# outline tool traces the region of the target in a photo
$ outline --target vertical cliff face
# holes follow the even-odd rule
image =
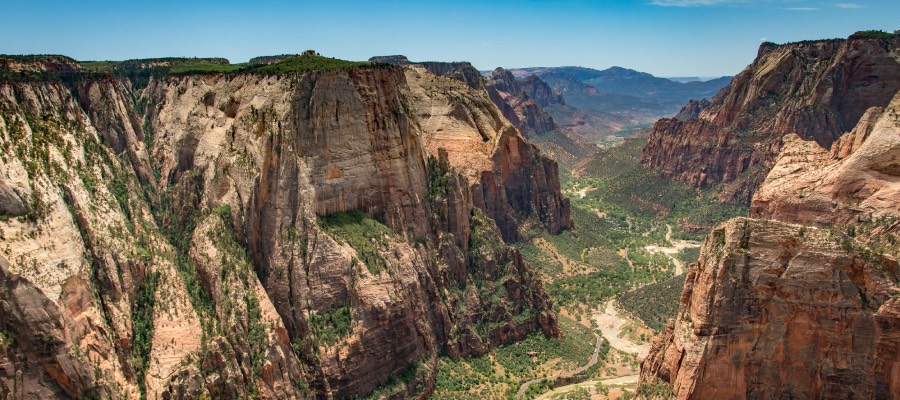
[[[454,103],[456,120],[491,115],[495,137],[479,141],[475,163],[463,163],[451,143],[469,141],[467,136],[434,137],[441,128],[427,118],[404,67],[377,67],[271,75],[258,74],[154,76],[141,88],[126,79],[83,74],[79,79],[27,79],[0,83],[0,124],[4,149],[0,166],[0,242],[0,304],[4,317],[0,324],[0,394],[28,397],[238,397],[296,398],[312,396],[342,398],[365,395],[399,374],[412,378],[389,389],[406,397],[430,393],[438,353],[457,357],[485,353],[492,345],[522,338],[536,329],[557,336],[556,317],[538,276],[500,237],[515,238],[517,219],[534,217],[551,230],[570,225],[566,200],[560,197],[554,162],[544,159],[517,133],[482,94],[462,84],[454,92],[480,102]],[[497,195],[485,202],[486,181]]]
[[[427,74],[421,69],[411,68],[406,71],[414,107],[422,113],[417,116],[421,119],[425,143],[432,154],[443,148],[447,151],[450,164],[462,171],[473,185],[474,203],[496,222],[506,241],[518,241],[520,221],[531,219],[553,233],[572,227],[569,201],[561,196],[559,189],[558,167],[556,162],[542,156],[536,147],[526,142],[523,136],[493,105],[484,91],[471,91],[457,80]]]
[[[557,129],[556,125],[550,115],[527,94],[525,89],[516,81],[511,72],[498,67],[487,78],[486,86],[488,94],[493,103],[502,111],[504,116],[526,136],[539,135]],[[528,89],[545,97],[549,97],[544,91],[551,91],[545,83],[542,87],[537,84],[535,80],[540,81],[532,75]]]
[[[642,157],[643,164],[660,170],[665,176],[704,188],[721,186],[724,201],[748,204],[772,166],[786,134],[795,133],[805,140],[811,140],[827,148],[842,134],[852,129],[869,108],[886,106],[900,87],[900,63],[897,56],[900,37],[893,35],[874,37],[859,33],[846,40],[813,41],[782,45],[762,44],[756,60],[719,92],[697,118],[687,120],[663,119],[656,123]]]
[[[687,275],[678,318],[655,342],[641,369],[641,379],[646,382],[659,378],[672,383],[677,399],[745,399],[797,398],[801,399],[890,398],[900,392],[900,379],[896,372],[900,365],[900,304],[898,300],[900,273],[896,259],[872,253],[842,235],[821,229],[765,220],[735,219],[720,226],[707,237],[698,262],[691,265]]]
[[[754,197],[749,215],[755,219],[736,219],[720,225],[707,238],[698,261],[688,271],[677,318],[655,342],[650,354],[642,365],[641,380],[648,383],[660,379],[673,385],[676,399],[861,398],[895,398],[900,391],[900,282],[898,226],[898,161],[900,157],[900,97],[895,97],[886,108],[874,107],[865,112],[855,127],[835,141],[828,151],[812,140],[804,140],[793,134],[787,135],[774,167]]]

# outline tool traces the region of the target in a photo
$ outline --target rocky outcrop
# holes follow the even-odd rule
[[[498,224],[505,240],[516,241],[519,237],[519,220],[532,219],[551,232],[558,232],[572,227],[569,201],[559,194],[558,167],[555,162],[542,156],[535,146],[529,144],[492,103],[484,91],[471,91],[457,81],[437,78],[420,69],[407,69],[407,76],[415,108],[419,110],[426,146],[433,155],[443,148],[448,154],[449,163],[464,173],[473,186],[473,202]]]
[[[480,90],[485,88],[485,82],[484,78],[478,70],[468,62],[450,62],[430,61],[418,62],[410,61],[406,56],[400,55],[391,55],[387,56],[377,56],[371,57],[368,61],[374,63],[378,63],[401,66],[417,66],[423,68],[434,75],[446,77],[460,81],[465,83],[473,89]]]
[[[561,93],[555,91],[547,84],[535,75],[528,75],[520,81],[518,81],[518,85],[528,98],[532,99],[536,104],[542,107],[547,107],[553,105],[566,105],[565,101]]]
[[[488,76],[486,84],[488,94],[493,103],[502,111],[504,116],[527,137],[533,137],[557,129],[556,125],[550,115],[539,105],[533,101],[519,84],[510,72],[501,68],[497,68]],[[541,91],[541,89],[536,89],[537,85],[532,83],[529,89]],[[545,89],[549,91],[549,86],[544,84]]]
[[[392,55],[388,56],[379,56],[371,57],[368,61],[372,63],[378,63],[394,65],[407,65],[411,62],[409,60],[406,56],[400,55]]]
[[[747,204],[772,167],[785,135],[795,133],[805,140],[811,140],[828,149],[843,133],[852,130],[869,107],[885,107],[900,88],[900,63],[895,54],[900,42],[900,37],[893,35],[882,36],[856,35],[846,40],[809,41],[782,45],[763,44],[755,61],[737,76],[712,99],[711,103],[695,120],[663,119],[657,122],[642,156],[642,163],[658,170],[665,176],[702,188],[721,187],[723,201]]]
[[[752,217],[773,219],[810,225],[823,226],[852,223],[861,220],[882,219],[886,217],[900,217],[900,118],[900,93],[886,109],[875,107],[864,114],[855,128],[837,140],[828,151],[812,141],[805,141],[795,135],[786,135],[780,155],[764,183],[754,196],[750,211]]]
[[[501,111],[504,117],[517,127],[519,131],[540,149],[543,154],[568,167],[573,165],[582,159],[596,152],[597,146],[581,137],[574,132],[567,129],[561,129],[542,106],[566,107],[562,95],[553,91],[549,86],[533,74],[519,81],[508,71],[498,67],[487,78],[487,92],[491,100]]]
[[[660,379],[673,385],[675,399],[756,399],[793,398],[797,399],[894,398],[900,391],[900,287],[900,271],[896,259],[872,253],[849,237],[827,230],[773,221],[739,218],[722,224],[706,238],[699,261],[691,265],[687,274],[677,320],[655,339],[650,353],[641,366],[641,382],[651,382]]]
[[[674,118],[679,121],[686,121],[699,118],[701,112],[705,109],[709,107],[710,101],[706,99],[702,99],[700,100],[690,100]]]
[[[0,222],[0,255],[9,262],[0,279],[0,340],[0,396],[18,398],[60,397],[235,398],[257,396],[267,398],[346,398],[365,395],[397,376],[411,377],[385,390],[402,397],[427,395],[433,386],[437,354],[459,357],[483,354],[496,344],[517,340],[536,330],[558,336],[555,313],[537,275],[501,237],[516,238],[518,224],[530,217],[552,231],[571,226],[567,201],[560,196],[556,164],[540,155],[500,114],[483,93],[464,84],[416,69],[420,80],[449,85],[462,102],[446,101],[444,116],[425,116],[436,108],[421,106],[417,85],[406,82],[412,69],[375,66],[277,75],[233,74],[154,75],[138,90],[126,79],[88,75],[72,82],[53,78],[0,83],[0,159],[0,202],[5,217]],[[469,144],[472,163],[455,143]]]
[[[652,384],[660,380],[672,386],[676,399],[745,399],[792,398],[801,399],[896,398],[900,390],[900,274],[898,240],[900,211],[896,201],[900,197],[897,165],[900,158],[900,94],[885,107],[868,108],[854,128],[833,142],[830,152],[816,142],[788,133],[774,166],[754,196],[749,218],[739,218],[722,224],[707,237],[697,263],[689,267],[677,317],[655,341],[641,368],[641,382]],[[777,51],[777,47],[763,45],[762,53]]]

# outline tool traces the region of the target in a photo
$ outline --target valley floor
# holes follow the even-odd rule
[[[483,357],[455,361],[441,359],[435,399],[447,399],[463,396],[483,398],[564,399],[609,399],[630,398],[636,389],[639,363],[649,350],[652,338],[675,315],[687,265],[695,261],[706,232],[718,222],[745,212],[743,208],[721,205],[711,195],[659,177],[640,166],[638,162],[643,140],[628,140],[581,162],[563,175],[565,195],[571,200],[576,229],[556,235],[534,232],[518,246],[524,256],[541,274],[559,315],[563,338],[549,339],[537,334],[516,345],[504,346]]]

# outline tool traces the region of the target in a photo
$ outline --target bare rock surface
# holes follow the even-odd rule
[[[790,222],[821,226],[850,223],[860,219],[868,220],[889,217],[900,217],[900,191],[900,94],[885,109],[872,108],[863,117],[857,126],[834,143],[829,151],[810,141],[805,141],[794,135],[787,136],[781,153],[765,182],[754,197],[750,213],[752,217],[775,219]]]
[[[641,369],[641,381],[648,382],[660,379],[673,384],[675,399],[745,399],[796,398],[800,399],[891,398],[900,392],[900,377],[895,373],[900,365],[900,304],[898,300],[900,272],[896,260],[867,252],[859,245],[827,230],[773,221],[739,218],[722,224],[707,237],[699,259],[688,271],[677,319],[655,342]]]
[[[537,329],[550,336],[559,336],[555,313],[539,277],[503,239],[515,240],[519,224],[529,219],[554,232],[571,226],[567,200],[560,196],[556,163],[541,156],[491,103],[484,90],[419,69],[377,66],[279,75],[219,74],[157,75],[137,86],[125,78],[46,79],[0,82],[0,244],[0,397],[25,398],[276,398],[349,398],[366,395],[399,375],[410,378],[386,389],[398,397],[425,396],[433,389],[437,355],[461,357],[483,354],[495,345],[520,339]],[[36,57],[34,62],[0,58],[4,71],[79,71],[74,60]]]
[[[658,120],[640,160],[645,165],[660,170],[665,176],[702,188],[721,187],[723,201],[748,204],[772,167],[781,148],[783,138],[792,132],[827,149],[844,133],[853,129],[870,107],[886,107],[900,88],[900,60],[896,55],[900,42],[900,36],[876,38],[855,35],[846,40],[809,41],[779,45],[766,43],[761,46],[756,60],[737,76],[711,100],[711,104],[692,119],[679,118]]]

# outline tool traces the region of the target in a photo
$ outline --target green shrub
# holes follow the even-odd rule
[[[132,315],[133,321],[133,338],[132,357],[136,368],[135,375],[139,387],[141,399],[146,398],[146,387],[145,376],[152,346],[154,319],[154,311],[156,303],[156,291],[159,281],[159,272],[147,272],[133,307]]]
[[[315,333],[318,340],[330,346],[334,344],[351,332],[352,328],[351,321],[351,310],[349,306],[344,306],[327,311],[310,313],[309,320],[310,327]]]
[[[355,249],[360,259],[367,267],[370,273],[377,274],[386,269],[388,265],[382,253],[389,249],[391,239],[396,237],[395,233],[388,227],[358,210],[336,213],[319,218],[319,225],[322,229],[336,240],[344,242]]]

